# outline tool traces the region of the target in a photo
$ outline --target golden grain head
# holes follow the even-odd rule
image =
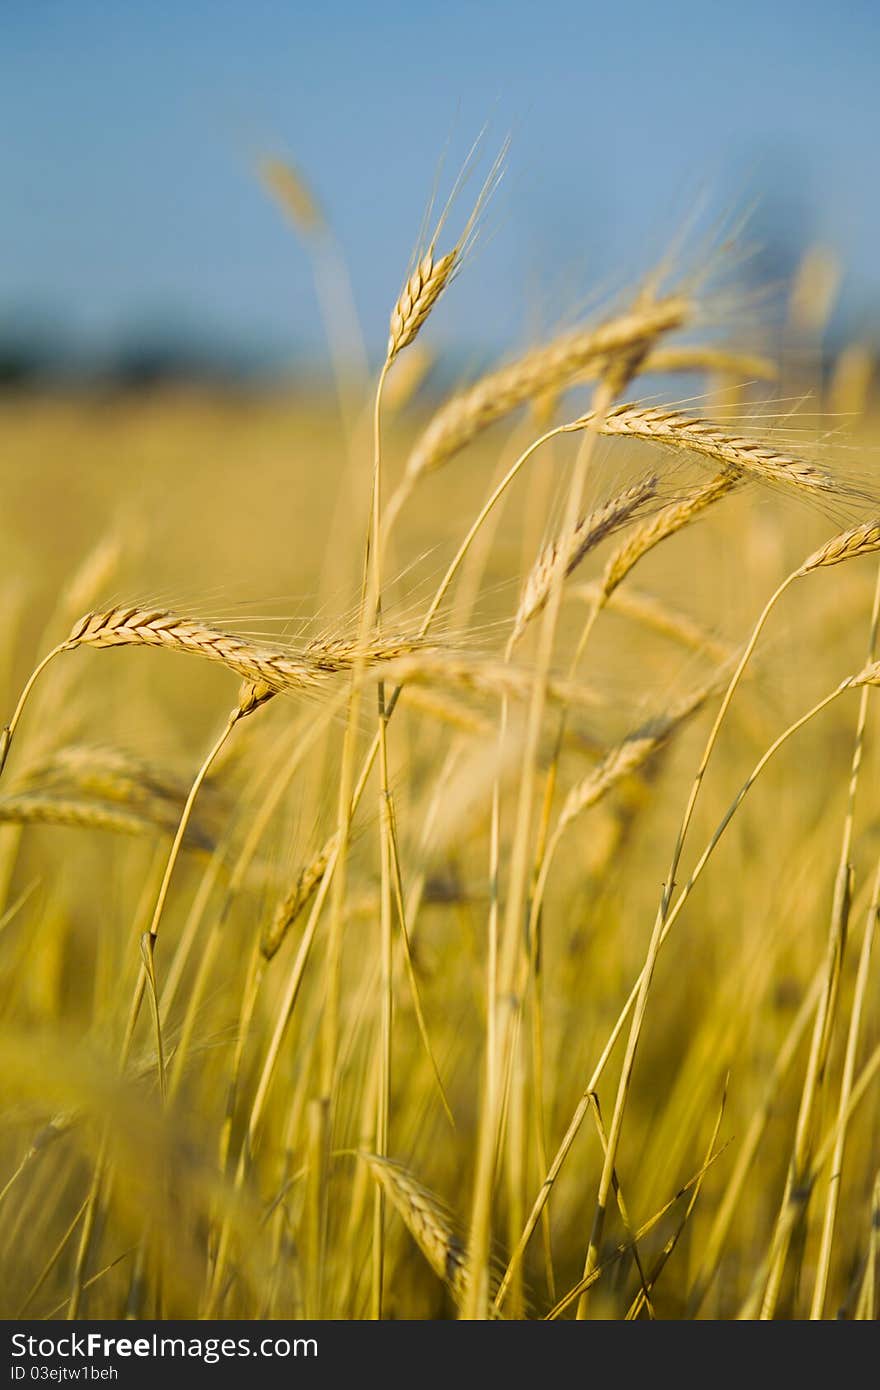
[[[325,230],[326,222],[313,191],[308,186],[302,173],[287,161],[267,156],[259,162],[259,173],[263,182],[302,234],[311,235]]]
[[[832,538],[814,552],[804,563],[799,573],[803,575],[820,568],[837,564],[863,555],[875,553],[880,547],[880,521],[872,519],[845,531]]]
[[[454,1230],[448,1214],[442,1203],[401,1164],[375,1154],[362,1152],[361,1156],[375,1179],[383,1187],[435,1274],[447,1284],[456,1301],[462,1302],[467,1280],[465,1250]]]
[[[839,497],[847,495],[847,487],[825,469],[758,440],[738,434],[714,422],[664,407],[623,404],[610,409],[597,426],[603,435],[617,435],[652,442],[674,450],[696,453],[769,484]],[[581,428],[593,421],[593,415],[585,415],[576,424]]]
[[[570,576],[589,553],[630,521],[655,497],[658,479],[653,475],[631,486],[579,521],[573,533],[564,541],[553,541],[545,547],[528,576],[514,622],[511,645],[517,642],[529,623],[544,607],[550,594],[555,575],[560,571],[565,578]]]
[[[264,957],[269,960],[277,953],[288,933],[300,917],[315,895],[338,843],[338,836],[334,833],[317,854],[300,872],[291,890],[278,905],[272,919],[263,932],[260,948]]]
[[[412,343],[451,278],[457,262],[457,253],[454,249],[435,261],[431,251],[426,252],[408,281],[392,311],[387,349],[387,360],[390,365],[401,351]]]

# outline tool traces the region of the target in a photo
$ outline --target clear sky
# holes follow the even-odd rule
[[[880,180],[878,176],[880,13],[876,0],[764,0],[599,4],[591,0],[311,0],[0,0],[0,322],[37,313],[54,318],[81,340],[99,344],[137,324],[174,323],[283,353],[316,344],[320,331],[309,271],[301,249],[252,176],[253,159],[272,150],[294,159],[314,184],[345,249],[370,346],[379,349],[443,148],[452,167],[487,119],[490,144],[513,132],[510,171],[489,220],[495,234],[458,285],[437,331],[480,350],[516,339],[532,317],[554,317],[596,284],[641,270],[707,185],[720,207],[762,196],[755,227],[833,246],[845,266],[844,304],[858,329],[880,318]]]

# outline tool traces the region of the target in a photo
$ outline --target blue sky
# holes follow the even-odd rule
[[[797,238],[833,246],[845,266],[844,306],[859,331],[880,313],[878,134],[879,13],[874,3],[666,3],[593,4],[591,0],[448,0],[444,3],[260,0],[3,0],[0,106],[4,135],[0,152],[0,321],[40,313],[95,346],[136,325],[173,324],[286,354],[321,342],[309,267],[301,249],[252,176],[253,161],[264,151],[289,155],[312,180],[344,246],[370,347],[378,351],[444,147],[452,169],[484,122],[491,122],[490,144],[513,132],[509,174],[490,216],[493,235],[459,283],[436,329],[441,339],[485,350],[522,337],[532,319],[554,319],[599,285],[643,270],[706,187],[720,210],[762,197],[755,231],[794,228]]]

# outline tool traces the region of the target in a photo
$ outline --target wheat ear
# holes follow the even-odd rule
[[[87,613],[74,626],[64,646],[68,651],[80,646],[103,648],[130,645],[147,645],[198,656],[223,665],[247,681],[276,691],[313,689],[319,686],[321,673],[327,669],[281,650],[250,642],[211,626],[166,610],[135,607],[118,607],[106,611]]]
[[[742,474],[731,467],[713,477],[709,482],[691,490],[681,499],[669,505],[637,527],[621,544],[608,559],[601,581],[600,607],[605,602],[641,558],[657,545],[682,529],[711,506],[730,494],[742,481]]]
[[[563,564],[565,578],[570,576],[589,552],[635,517],[641,508],[655,498],[658,480],[654,475],[625,490],[579,521],[574,533],[568,538],[564,560],[560,558],[560,545],[558,540],[551,541],[540,554],[527,579],[514,622],[510,643],[511,649],[519,640],[528,624],[544,608],[551,590],[557,566]]]
[[[451,205],[461,185],[460,177],[426,247],[417,258],[417,262],[391,312],[385,366],[386,370],[399,354],[413,342],[438,299],[457,273],[467,252],[473,243],[479,220],[489,198],[502,177],[508,146],[506,141],[490,170],[462,232],[450,251],[437,258],[436,246]]]
[[[326,220],[313,192],[307,185],[301,172],[288,162],[274,157],[265,157],[259,161],[258,172],[264,184],[288,215],[300,233],[307,237],[326,231]]]
[[[442,1203],[401,1164],[374,1154],[362,1152],[361,1156],[399,1214],[434,1272],[447,1286],[456,1302],[460,1303],[464,1296],[467,1280],[465,1252]]]
[[[156,832],[173,833],[177,824],[177,817],[171,822],[169,808],[157,808],[151,816],[149,807],[131,809],[100,800],[29,792],[0,799],[0,823],[33,825],[37,824],[103,830],[130,835],[142,835]],[[191,826],[185,841],[187,847],[210,852],[214,847],[211,837],[199,826]]]
[[[839,534],[831,539],[815,551],[804,563],[798,571],[799,575],[805,575],[818,568],[830,566],[864,555],[876,552],[880,546],[880,519],[874,518]]]
[[[617,588],[609,600],[611,610],[659,634],[672,639],[695,651],[703,652],[718,662],[729,660],[732,649],[687,613],[672,607],[653,594],[627,586]],[[597,581],[573,587],[572,596],[583,600],[591,606],[602,602],[602,586]]]
[[[669,408],[623,404],[611,410],[601,423],[600,432],[607,436],[619,435],[655,443],[676,450],[693,452],[772,484],[841,496],[847,491],[832,475],[812,464],[753,439],[730,432],[716,423]],[[583,420],[588,423],[592,417],[588,414]]]
[[[293,887],[278,906],[272,920],[263,933],[260,948],[264,957],[269,960],[276,954],[288,932],[312,899],[324,876],[328,864],[336,849],[339,837],[335,832],[308,864],[301,870]]]

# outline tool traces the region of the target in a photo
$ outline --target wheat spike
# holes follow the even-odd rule
[[[774,449],[756,440],[733,434],[714,422],[663,407],[623,404],[610,410],[599,423],[600,433],[609,436],[620,435],[656,443],[673,449],[695,452],[722,464],[771,483],[837,495],[844,491],[840,483],[825,471],[810,463]],[[571,429],[582,429],[593,420],[591,412],[572,424]]]
[[[417,711],[459,730],[467,735],[488,738],[492,735],[494,724],[468,705],[448,695],[424,688],[411,686],[407,693],[407,707]]]
[[[41,824],[105,830],[132,835],[148,834],[157,830],[170,834],[177,828],[178,816],[174,812],[163,814],[158,806],[127,809],[113,803],[29,792],[0,799],[0,823],[25,824]],[[185,841],[189,847],[207,851],[214,850],[214,841],[201,827],[190,826]]]
[[[278,692],[276,688],[264,680],[259,681],[245,680],[240,687],[238,697],[238,707],[241,715],[246,716],[261,707],[275,696]]]
[[[671,504],[642,524],[623,542],[609,559],[601,582],[603,599],[607,599],[639,560],[652,548],[681,529],[705,510],[729,494],[742,480],[742,473],[729,467],[714,477],[706,484],[694,489],[681,500]]]
[[[828,392],[828,408],[831,415],[843,415],[855,419],[865,414],[870,405],[876,368],[876,353],[867,344],[856,342],[845,348],[835,364]]]
[[[672,638],[690,649],[703,652],[720,662],[729,659],[731,652],[729,645],[719,640],[690,615],[672,607],[652,594],[628,588],[617,588],[610,600],[611,609],[664,636]],[[594,582],[574,587],[572,594],[590,604],[602,603],[603,593],[601,583]]]
[[[804,575],[818,568],[829,566],[863,555],[876,552],[880,545],[880,520],[875,518],[843,532],[832,538],[812,554],[804,563],[798,574]]]
[[[458,254],[455,248],[435,262],[432,251],[428,250],[423,256],[407,282],[392,311],[387,349],[387,359],[390,364],[398,354],[413,341],[448,282],[457,263]]]
[[[775,381],[780,374],[776,364],[768,358],[758,354],[715,347],[710,345],[687,346],[658,348],[647,357],[642,368],[643,373],[674,373],[705,372],[740,379]]]
[[[467,1285],[466,1253],[463,1244],[456,1235],[443,1204],[400,1163],[362,1151],[361,1156],[399,1214],[434,1272],[446,1284],[457,1304],[462,1301]]]
[[[435,653],[426,651],[375,668],[371,678],[403,685],[411,683],[449,685],[480,695],[526,701],[531,697],[534,679],[533,672],[503,662],[482,660],[449,653]],[[601,696],[589,688],[572,681],[551,677],[547,686],[548,698],[563,706],[593,709],[602,704]]]
[[[842,682],[842,688],[851,687],[860,687],[866,685],[875,686],[880,685],[880,660],[868,664],[858,673]]]
[[[502,177],[508,146],[505,141],[486,178],[463,230],[451,250],[437,258],[435,254],[437,242],[474,151],[467,161],[426,247],[418,256],[415,265],[391,313],[385,365],[387,369],[402,350],[413,342],[438,299],[457,273],[467,252],[473,243],[478,223],[486,203]]]
[[[564,576],[569,577],[589,552],[631,520],[641,508],[655,497],[658,479],[654,476],[630,487],[581,520],[568,542],[564,565]],[[554,575],[560,562],[560,541],[549,542],[542,552],[528,577],[515,619],[511,642],[511,647],[519,640],[527,625],[544,607],[551,590]]]
[[[323,878],[328,863],[338,843],[338,836],[333,834],[314,858],[301,870],[292,889],[279,904],[272,920],[263,933],[260,948],[264,957],[269,960],[277,953],[286,936],[314,895]]]
[[[602,763],[570,790],[561,810],[557,828],[558,835],[577,816],[600,800],[623,779],[641,769],[649,758],[658,752],[680,726],[699,709],[719,686],[717,675],[712,681],[692,692],[676,703],[661,716],[653,720],[625,739],[606,756]]]
[[[639,367],[640,375],[706,373],[736,381],[775,381],[779,374],[777,364],[762,355],[697,344],[691,345],[655,348],[646,354]],[[570,381],[564,381],[555,389],[551,389],[537,396],[532,403],[532,414],[539,431],[543,432],[549,425],[562,394],[572,387],[594,380],[602,374],[603,365],[602,361],[590,365]]]
[[[65,785],[77,787],[80,791],[113,801],[138,802],[157,800],[183,805],[190,783],[165,769],[157,768],[143,758],[124,749],[110,746],[73,744],[54,750],[43,762],[30,766],[16,783],[16,790],[31,790],[37,787]]]
[[[31,766],[15,781],[8,819],[75,824],[98,823],[124,833],[138,833],[155,828],[172,831],[176,828],[188,793],[189,783],[120,748],[73,745],[56,750],[45,761]],[[188,843],[209,850],[215,838],[205,825],[193,825]],[[120,809],[116,823],[110,824],[112,809]]]
[[[118,569],[123,552],[123,548],[119,539],[115,537],[103,537],[84,558],[66,585],[63,598],[63,608],[68,621],[100,599]]]
[[[258,171],[263,183],[276,199],[302,234],[308,236],[323,231],[326,226],[325,218],[312,191],[306,184],[302,174],[288,162],[274,157],[266,157],[259,162]]]
[[[427,644],[416,639],[382,633],[359,646],[344,638],[313,639],[303,650],[302,656],[315,670],[332,674],[352,670],[357,664],[370,666],[397,660],[418,651],[429,649]]]
[[[83,645],[103,648],[128,645],[149,645],[196,655],[221,664],[243,677],[246,684],[239,697],[242,713],[250,712],[276,692],[319,689],[325,676],[350,671],[359,653],[347,642],[314,642],[306,652],[297,654],[248,641],[210,626],[165,610],[121,607],[85,615],[76,623],[64,645],[68,650]],[[381,663],[413,651],[415,643],[399,640],[390,642],[380,641],[359,655],[364,664]]]

